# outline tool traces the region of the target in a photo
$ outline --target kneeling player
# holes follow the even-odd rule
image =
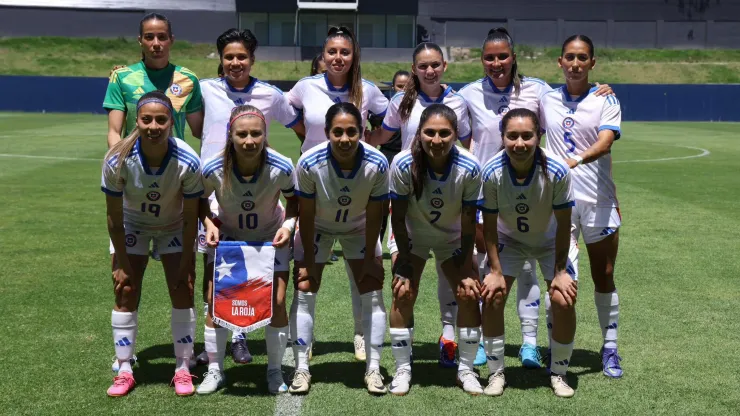
[[[570,170],[563,160],[539,147],[541,132],[537,115],[528,109],[515,109],[508,112],[501,121],[504,149],[488,162],[483,169],[484,217],[484,234],[491,270],[485,277],[482,285],[483,313],[483,340],[489,368],[489,383],[483,393],[493,396],[502,395],[505,386],[504,369],[504,306],[515,277],[519,275],[525,262],[532,257],[539,262],[542,274],[547,281],[551,302],[553,321],[551,345],[551,385],[556,396],[572,397],[575,391],[568,385],[565,377],[571,357],[576,324],[575,305],[577,294],[577,281],[567,272],[570,235],[570,222],[571,210],[574,205]]]

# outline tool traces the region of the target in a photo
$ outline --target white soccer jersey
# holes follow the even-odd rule
[[[466,101],[471,120],[472,135],[471,152],[484,164],[503,148],[500,128],[500,124],[503,117],[510,109],[521,108],[526,108],[540,115],[541,111],[540,99],[551,88],[547,83],[537,78],[523,77],[521,84],[520,93],[516,95],[512,84],[504,90],[499,90],[493,83],[489,77],[485,77],[469,84],[462,88],[459,92]]]
[[[519,242],[531,247],[554,247],[556,227],[553,210],[562,209],[575,206],[571,182],[570,170],[562,159],[543,149],[537,147],[534,164],[524,182],[519,182],[506,151],[502,150],[484,166],[482,176],[484,202],[480,210],[491,213],[498,213],[498,231],[500,239]],[[541,155],[546,157],[547,175],[544,174],[540,159]]]
[[[595,87],[581,97],[571,97],[564,86],[548,93],[543,97],[544,119],[542,123],[547,132],[546,147],[554,154],[564,159],[577,155],[591,147],[598,139],[598,133],[603,130],[613,130],[616,134],[616,139],[620,137],[621,109],[618,99],[614,96],[597,96],[593,94]],[[611,176],[612,164],[611,154],[607,153],[592,163],[578,165],[572,172],[576,200],[596,205],[618,207],[616,188]]]
[[[290,104],[280,89],[270,84],[260,81],[253,77],[251,83],[241,90],[234,89],[224,78],[203,79],[200,82],[205,114],[201,144],[201,160],[205,161],[213,158],[224,149],[227,139],[227,129],[232,109],[240,105],[251,105],[259,109],[264,114],[268,133],[267,137],[269,142],[269,128],[273,119],[287,127],[293,127],[300,119],[300,115]]]
[[[114,155],[106,159],[103,164],[101,190],[109,195],[123,197],[124,203],[124,224],[140,231],[163,231],[176,230],[182,227],[183,198],[197,198],[203,194],[203,187],[201,179],[200,160],[194,150],[181,139],[169,137],[167,153],[160,167],[151,169],[144,157],[140,147],[141,137],[137,140],[132,150],[125,160],[120,172],[120,177],[116,175],[118,156]]]
[[[420,91],[407,121],[403,123],[399,111],[399,107],[404,96],[403,92],[397,93],[390,101],[382,126],[386,130],[395,132],[401,129],[402,145],[402,150],[410,149],[413,140],[417,132],[422,112],[431,104],[440,103],[450,107],[457,114],[458,124],[457,132],[460,141],[470,138],[471,132],[470,124],[467,105],[464,99],[459,94],[454,92],[451,87],[447,87],[441,96],[435,100],[431,100],[427,95]]]
[[[203,182],[206,196],[214,192],[219,205],[218,218],[221,223],[221,229],[224,233],[241,241],[271,241],[284,220],[284,210],[279,201],[280,192],[288,199],[294,195],[294,186],[293,165],[290,159],[267,147],[266,163],[259,172],[249,179],[244,178],[238,173],[235,162],[230,172],[224,172],[223,159],[219,156],[203,164]],[[226,174],[231,175],[231,189],[225,191],[222,186]]]
[[[439,176],[430,169],[425,175],[422,196],[417,201],[412,181],[412,157],[410,149],[403,151],[396,156],[391,167],[391,199],[409,200],[406,221],[407,228],[417,241],[422,237],[443,239],[445,242],[459,237],[461,230],[461,214],[463,205],[479,206],[482,202],[480,175],[481,170],[478,161],[472,154],[461,148],[453,145],[450,155],[450,162],[445,173]]]
[[[373,147],[360,141],[353,171],[342,171],[337,161],[331,156],[330,143],[314,147],[302,155],[296,166],[296,192],[299,196],[316,200],[316,209],[315,226],[317,231],[333,235],[343,235],[364,233],[366,207],[369,201],[388,200],[388,163],[386,157]]]
[[[303,78],[285,95],[293,106],[303,111],[303,118],[306,130],[305,140],[300,151],[304,152],[319,144],[324,143],[328,140],[325,131],[325,119],[328,109],[337,102],[349,102],[349,84],[340,89],[336,89],[328,80],[326,73],[311,77]],[[365,126],[369,112],[378,115],[384,115],[388,105],[388,100],[374,84],[362,79],[363,95],[362,108],[359,109],[363,118],[361,126]]]

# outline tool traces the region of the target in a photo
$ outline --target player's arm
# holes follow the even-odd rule
[[[568,305],[575,305],[577,294],[577,282],[573,280],[566,270],[570,245],[571,229],[571,217],[572,207],[563,208],[554,211],[557,226],[555,240],[555,260],[554,277],[550,287],[551,292],[557,290],[562,294]]]
[[[609,153],[612,146],[617,137],[615,130],[604,129],[599,132],[597,141],[593,145],[577,156],[583,159],[582,161],[572,158],[567,159],[568,166],[572,169],[581,164],[587,164],[595,161],[601,157]]]
[[[395,133],[395,131],[388,130],[383,127],[372,130],[369,134],[366,135],[366,142],[372,146],[376,146],[384,144],[388,142]]]
[[[305,134],[306,134],[304,121],[301,119],[291,127],[294,132],[301,142],[302,144],[305,139]]]
[[[472,135],[466,139],[462,140],[460,140],[460,143],[465,149],[470,150],[470,146],[472,141]]]
[[[133,272],[126,249],[125,238],[125,232],[123,220],[123,200],[122,196],[114,196],[107,193],[106,198],[107,224],[109,235],[113,244],[118,265],[127,275],[131,276]]]
[[[299,207],[299,221],[301,241],[304,249],[304,267],[311,271],[315,266],[315,253],[313,249],[314,245],[315,226],[316,204],[315,198],[309,198],[300,196],[298,197]]]
[[[398,257],[396,263],[397,265],[404,264],[408,264],[410,261],[409,236],[405,220],[407,215],[408,207],[408,199],[393,199],[392,204],[391,222],[393,231],[393,235],[398,249]],[[414,197],[413,195],[409,195],[409,197]]]
[[[186,114],[186,120],[189,127],[193,136],[201,140],[203,128],[204,114],[202,110],[190,114]]]
[[[108,148],[114,147],[114,145],[122,140],[122,135],[124,124],[125,124],[126,114],[125,112],[120,110],[113,109],[108,111],[108,129],[107,138]]]

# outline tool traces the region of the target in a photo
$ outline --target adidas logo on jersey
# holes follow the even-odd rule
[[[176,342],[179,343],[184,344],[193,343],[193,340],[190,335],[185,336],[187,337],[182,338]]]
[[[433,191],[433,194],[442,195],[442,192],[440,188],[439,187],[437,188]]]
[[[153,183],[148,187],[151,188],[159,188],[159,185],[155,182]]]
[[[252,195],[251,191],[248,190],[247,192],[242,195],[245,196],[253,196],[253,193]]]
[[[502,97],[499,101],[499,103],[508,103],[508,98],[506,97]]]
[[[577,109],[573,108],[569,110],[567,114],[575,114],[576,110]]]
[[[526,200],[526,197],[523,193],[519,195],[516,199],[519,200]]]
[[[132,93],[135,95],[142,95],[146,93],[143,89],[144,88],[139,87]]]
[[[340,97],[336,97],[332,100],[336,103],[340,103],[342,102]]]
[[[178,238],[174,237],[168,245],[169,248],[176,247],[181,247],[182,245],[178,239]]]
[[[233,101],[235,105],[242,105],[244,104],[244,100],[243,102],[242,98],[237,98],[237,99]]]
[[[349,188],[347,187],[349,186],[345,186],[339,190],[342,192],[351,192]]]

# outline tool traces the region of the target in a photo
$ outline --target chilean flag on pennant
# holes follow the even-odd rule
[[[274,260],[275,250],[270,242],[250,242],[220,241],[215,252],[215,261],[213,303],[213,321],[218,325],[237,332],[250,332],[265,326],[271,322],[272,312]]]

